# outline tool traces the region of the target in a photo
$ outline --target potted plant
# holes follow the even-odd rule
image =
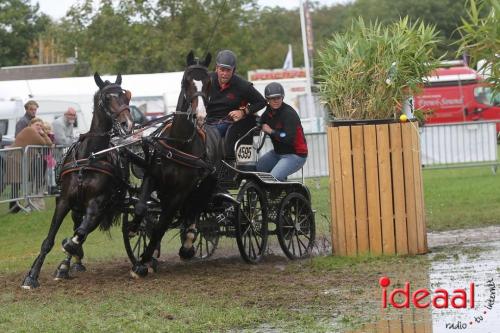
[[[418,133],[418,122],[406,121],[406,115],[402,114],[404,101],[421,89],[425,76],[438,66],[438,62],[432,55],[438,41],[435,29],[420,22],[410,23],[408,17],[387,26],[377,23],[367,24],[360,18],[352,22],[351,28],[343,34],[335,34],[319,54],[319,67],[320,95],[328,110],[330,119],[328,133],[332,219],[332,237],[334,253],[340,255],[355,255],[364,253],[383,254],[408,254],[425,253],[427,248]]]

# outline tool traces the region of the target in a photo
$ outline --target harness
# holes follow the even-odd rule
[[[122,93],[126,95],[127,100],[130,101],[130,92],[125,90],[118,84],[111,83],[100,89],[100,97],[98,100],[98,109],[104,111],[106,115],[112,119],[112,127],[110,131],[100,133],[88,132],[80,135],[78,141],[71,146],[65,156],[72,154],[72,161],[66,163],[61,166],[60,172],[56,183],[60,183],[63,177],[71,173],[78,172],[78,179],[79,193],[83,182],[83,173],[89,171],[101,173],[108,175],[119,185],[127,184],[122,178],[120,172],[116,171],[121,169],[121,161],[118,157],[116,164],[101,157],[96,157],[92,156],[88,158],[80,159],[76,159],[76,152],[79,146],[86,138],[93,137],[100,137],[110,139],[113,134],[122,134],[122,129],[117,125],[115,120],[124,110],[129,110],[129,106],[128,102],[119,106],[117,110],[111,110],[104,101],[104,96],[109,95],[118,94]]]
[[[188,138],[175,138],[167,136],[160,136],[167,131],[173,124],[173,120],[169,119],[165,126],[155,132],[152,136],[147,139],[147,143],[150,143],[156,151],[160,152],[162,156],[180,165],[191,168],[207,171],[207,175],[215,172],[215,168],[205,161],[205,156],[197,156],[183,151],[173,146],[171,143],[183,144],[183,145],[191,143],[197,134],[206,146],[206,134],[204,130],[199,128],[193,122],[193,130],[191,134]],[[178,101],[177,110],[174,114],[184,116],[189,120],[193,121],[192,101],[200,96],[206,104],[208,100],[207,95],[202,91],[198,91],[187,97],[186,84],[186,75],[189,70],[202,70],[206,72],[208,68],[198,63],[189,66],[184,74],[182,81],[182,89],[181,93],[182,99]]]
[[[78,142],[71,146],[67,154],[72,154],[73,160],[62,165],[60,173],[58,179],[59,184],[64,176],[71,173],[78,172],[79,184],[80,186],[83,181],[83,173],[89,171],[102,173],[112,177],[115,182],[121,184],[123,183],[122,177],[119,177],[116,172],[120,165],[114,165],[111,161],[100,158],[102,157],[80,159],[76,159],[75,155],[77,150],[77,146],[81,143],[80,139]]]
[[[211,174],[214,170],[214,167],[210,166],[203,158],[203,156],[196,156],[192,154],[186,153],[181,150],[170,145],[166,143],[172,139],[167,137],[161,137],[157,136],[152,138],[151,137],[153,146],[157,151],[161,152],[163,156],[172,161],[181,165],[197,169],[202,169],[209,170]],[[206,134],[204,130],[198,128],[194,133],[199,135],[202,140],[205,145],[206,143]],[[167,130],[172,126],[172,122],[169,122],[161,129],[160,134],[165,132]]]

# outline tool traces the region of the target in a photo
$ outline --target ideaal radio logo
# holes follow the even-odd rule
[[[379,284],[382,289],[381,302],[382,308],[387,308],[389,305],[395,308],[410,308],[410,302],[414,308],[421,309],[425,309],[431,307],[437,309],[447,309],[451,308],[458,309],[471,309],[475,311],[471,318],[460,321],[446,323],[445,327],[452,330],[459,329],[466,329],[473,325],[477,325],[484,321],[493,309],[495,302],[496,290],[496,286],[493,278],[488,279],[485,284],[487,298],[481,307],[476,307],[476,283],[470,282],[467,288],[461,288],[450,290],[439,288],[432,290],[426,288],[422,288],[412,291],[410,282],[406,281],[403,288],[394,288],[389,292],[388,288],[392,282],[389,278],[384,276],[379,279]]]

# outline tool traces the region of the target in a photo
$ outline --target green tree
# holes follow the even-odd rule
[[[9,66],[25,64],[28,62],[29,50],[33,42],[37,38],[37,34],[44,31],[45,27],[49,24],[50,20],[47,16],[38,14],[38,5],[32,6],[29,0],[2,0],[0,3],[0,66]]]
[[[439,0],[441,1],[429,0],[410,1],[404,0],[357,0],[350,8],[352,18],[360,16],[369,21],[375,22],[376,20],[384,24],[389,24],[398,20],[402,17],[408,16],[411,21],[420,20],[425,23],[434,25],[438,31],[441,42],[436,50],[437,55],[442,55],[447,51],[448,57],[452,57],[457,49],[454,43],[460,36],[456,31],[460,24],[461,17],[466,16],[465,4],[467,0]]]
[[[467,52],[471,57],[472,62],[475,63],[479,60],[483,59],[487,61],[482,69],[489,69],[490,73],[489,81],[493,83],[493,86],[497,94],[500,93],[500,0],[469,0],[469,8],[467,17],[463,18],[460,30],[461,35],[459,53]]]

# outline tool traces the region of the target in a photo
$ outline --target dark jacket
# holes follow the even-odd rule
[[[307,157],[308,151],[307,145],[300,119],[297,113],[290,105],[283,103],[279,109],[275,110],[272,109],[268,106],[263,114],[261,118],[261,123],[266,123],[273,129],[273,133],[270,136],[276,153],[281,154],[295,154],[303,157]]]
[[[26,114],[21,118],[19,120],[16,124],[15,131],[15,137],[17,137],[17,136],[22,130],[30,125],[30,121],[34,118],[28,115],[28,113],[24,113]]]
[[[254,113],[262,109],[266,104],[265,98],[254,88],[253,84],[247,81],[239,76],[234,74],[228,83],[223,89],[220,87],[216,72],[210,73],[211,81],[210,100],[207,107],[207,122],[209,123],[217,120],[221,120],[228,116],[230,111],[235,110],[248,105],[250,113]]]

